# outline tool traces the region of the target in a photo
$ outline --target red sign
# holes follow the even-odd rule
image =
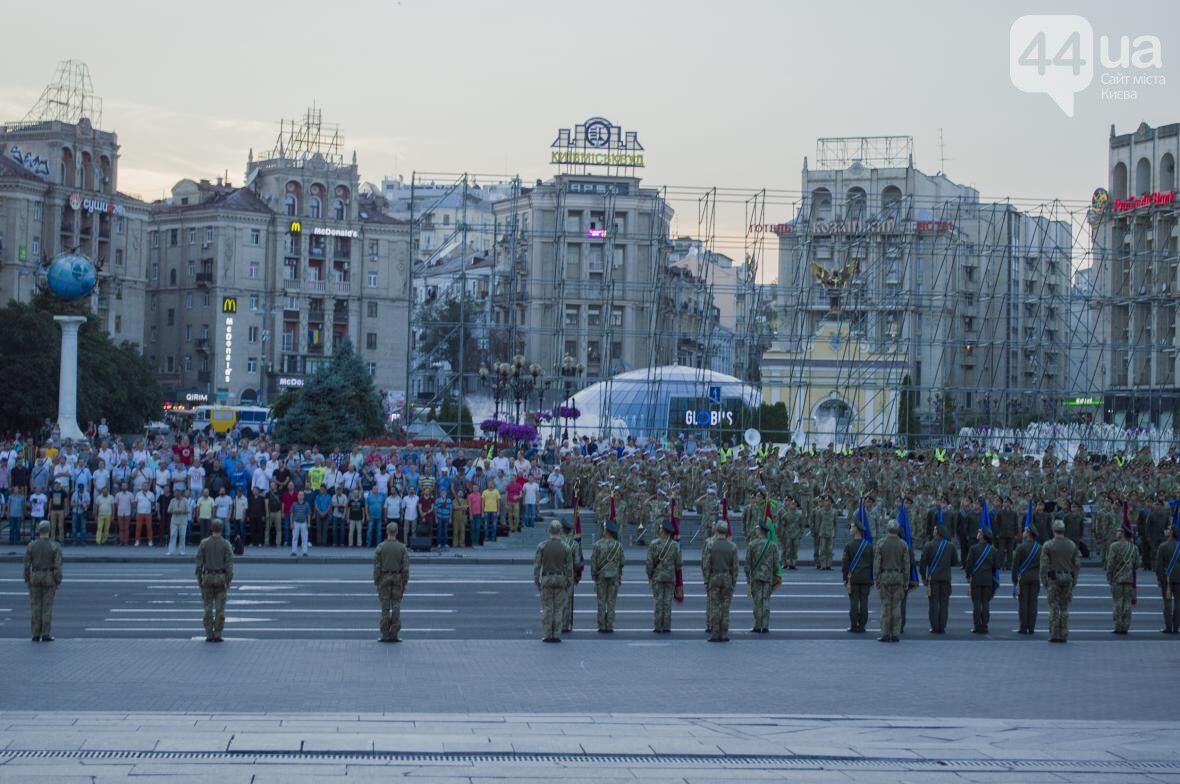
[[[790,223],[780,223],[776,224],[748,224],[747,234],[758,234],[770,232],[780,236],[792,233]]]
[[[916,221],[916,230],[920,232],[933,232],[950,231],[954,229],[954,222],[944,221]]]
[[[1144,207],[1153,206],[1169,205],[1175,203],[1176,191],[1156,192],[1125,200],[1114,198],[1112,209],[1114,213],[1126,212]]]

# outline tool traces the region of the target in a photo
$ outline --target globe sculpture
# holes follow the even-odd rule
[[[96,285],[96,272],[93,263],[86,257],[72,253],[64,253],[54,258],[43,270],[43,281],[45,289],[57,298],[66,301],[75,301],[89,295]]]
[[[84,316],[54,316],[62,331],[61,358],[59,381],[58,426],[62,438],[77,441],[84,440],[84,436],[77,423],[77,391],[78,335],[80,327],[86,320]],[[96,287],[96,270],[94,265],[87,257],[72,253],[64,253],[57,256],[43,268],[39,277],[43,288],[56,298],[65,301],[77,301],[89,295]]]

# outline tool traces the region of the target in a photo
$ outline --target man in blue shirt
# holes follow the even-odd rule
[[[365,499],[368,515],[368,521],[365,539],[367,547],[375,547],[378,540],[378,533],[381,526],[385,495],[377,492],[369,492]]]

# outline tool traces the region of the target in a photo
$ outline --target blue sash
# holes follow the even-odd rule
[[[849,568],[848,575],[849,582],[851,585],[852,574],[859,562],[864,551],[867,541],[862,539],[854,558],[854,559]]]
[[[1013,575],[1013,597],[1017,596],[1017,585],[1019,580],[1031,565],[1034,559],[1039,552],[1040,546],[1038,542],[1034,541],[1033,546],[1025,560]]]
[[[1170,579],[1177,564],[1178,557],[1180,557],[1180,544],[1179,542],[1174,550],[1168,566],[1165,572],[1166,579]]]
[[[992,549],[992,545],[988,544],[981,553],[975,564],[972,566],[972,576],[976,573]]]
[[[929,581],[939,562],[946,547],[947,541],[944,539],[941,540],[935,556],[931,563],[927,568],[927,581]]]

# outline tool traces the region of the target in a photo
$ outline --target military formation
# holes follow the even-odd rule
[[[989,632],[990,604],[1001,587],[1001,573],[1010,572],[1012,593],[1018,600],[1021,634],[1034,634],[1040,593],[1046,592],[1051,642],[1067,641],[1069,607],[1087,545],[1083,537],[1083,506],[1089,506],[1093,521],[1092,541],[1111,587],[1114,633],[1128,633],[1140,569],[1152,569],[1164,600],[1164,633],[1177,634],[1180,606],[1174,597],[1180,580],[1174,501],[1180,494],[1180,464],[1170,458],[1157,465],[1145,453],[1093,464],[1083,452],[1069,464],[1049,451],[1036,457],[961,452],[951,459],[938,449],[929,455],[876,449],[848,453],[789,450],[779,455],[704,448],[692,455],[621,447],[594,455],[566,454],[559,468],[576,497],[574,515],[550,523],[549,538],[537,546],[533,580],[540,594],[544,641],[557,642],[573,628],[573,597],[585,570],[577,507],[594,509],[599,531],[590,555],[590,577],[596,587],[598,632],[610,635],[625,564],[624,542],[646,546],[644,569],[653,600],[652,632],[671,632],[673,604],[684,598],[682,538],[677,510],[693,509],[697,523],[682,536],[701,547],[701,569],[707,597],[706,632],[710,641],[728,641],[730,608],[742,565],[754,615],[752,633],[769,632],[771,595],[781,583],[783,570],[797,569],[800,540],[810,535],[817,570],[833,569],[833,544],[840,519],[854,520],[839,566],[849,601],[849,633],[866,632],[870,593],[877,590],[881,608],[880,641],[897,643],[905,629],[906,595],[922,585],[928,596],[930,633],[945,634],[954,570],[962,569],[967,579],[975,634]],[[53,599],[62,580],[61,553],[45,522],[25,555],[25,579],[29,590],[34,641],[50,641]],[[203,599],[206,640],[222,641],[226,594],[233,580],[233,550],[216,524],[197,550],[196,575]],[[408,556],[393,523],[374,554],[373,577],[380,605],[379,640],[399,642],[400,606],[410,575]],[[747,548],[742,559],[733,538],[730,509],[738,510]],[[898,509],[906,509],[907,526],[898,526]]]

